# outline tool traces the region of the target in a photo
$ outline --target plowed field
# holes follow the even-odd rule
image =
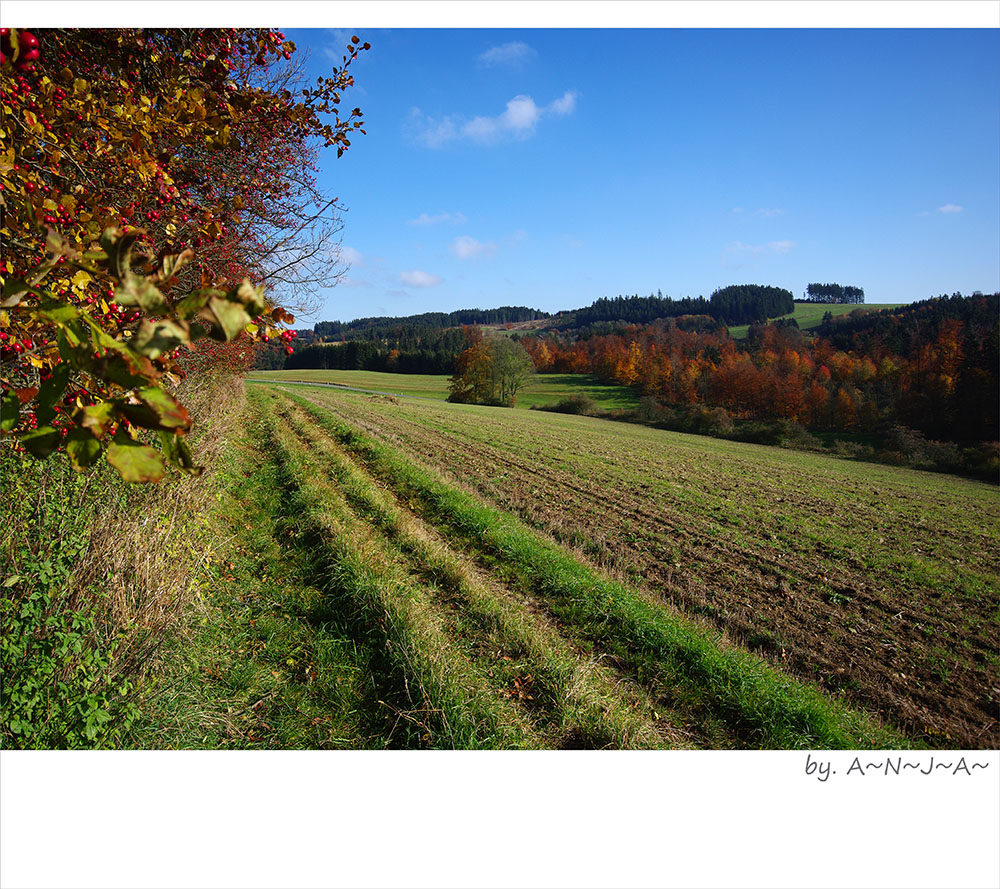
[[[297,386],[294,393],[354,430],[531,527],[596,572],[634,590],[664,614],[700,627],[723,647],[751,650],[781,672],[822,688],[829,695],[901,728],[912,740],[938,747],[991,748],[998,746],[998,592],[996,560],[1000,535],[1000,501],[996,487],[951,477],[655,430],[588,418],[393,399]],[[748,727],[718,716],[708,704],[692,705],[695,694],[670,692],[663,676],[650,681],[624,651],[601,660],[600,683],[627,682],[634,697],[630,712],[659,713],[663,718],[627,733],[630,745],[691,743],[699,747],[748,745]],[[560,628],[572,624],[522,584],[519,594],[501,591],[519,614],[565,640],[567,656],[583,643]],[[493,599],[501,568],[465,541],[457,548],[485,602]],[[454,544],[451,527],[417,527],[413,533],[444,548]],[[523,675],[505,685],[513,708],[526,706]],[[299,422],[332,445],[307,414]],[[604,745],[627,743],[620,734],[602,735]],[[394,486],[369,468],[380,484]]]

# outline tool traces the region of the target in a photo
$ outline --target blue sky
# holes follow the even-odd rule
[[[343,250],[352,267],[344,283],[327,292],[314,321],[521,303],[552,312],[620,294],[707,295],[730,283],[765,283],[801,293],[811,280],[864,286],[868,302],[904,302],[944,293],[1000,290],[1000,32],[995,30],[363,29],[287,29],[319,74],[354,32],[373,46],[355,65],[356,88],[348,103],[364,108],[368,130],[340,160],[326,154],[321,180],[346,206]]]

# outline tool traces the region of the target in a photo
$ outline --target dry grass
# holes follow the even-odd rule
[[[71,581],[71,591],[100,589],[103,594],[94,604],[99,610],[97,624],[106,636],[98,644],[118,640],[115,675],[144,676],[155,670],[157,651],[166,634],[178,628],[187,609],[198,604],[203,566],[220,544],[209,534],[209,514],[218,467],[226,459],[229,437],[240,422],[247,401],[241,378],[211,376],[182,387],[177,394],[196,420],[191,442],[196,462],[206,468],[199,478],[171,476],[159,484],[121,488],[116,479],[110,480],[120,496],[101,499],[94,516],[89,546]]]

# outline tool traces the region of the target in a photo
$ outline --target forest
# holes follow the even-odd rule
[[[663,318],[690,315],[707,315],[722,323],[735,326],[764,320],[793,312],[793,296],[791,292],[781,288],[759,285],[732,285],[715,290],[707,301],[703,297],[674,299],[659,294],[646,297],[635,296],[597,299],[590,307],[575,310],[573,327],[581,327],[602,322],[628,322],[636,324],[648,323]]]
[[[799,330],[794,320],[760,323],[761,314],[772,317],[792,310],[792,293],[778,288],[744,285],[719,289],[709,301],[673,300],[659,296],[602,299],[572,314],[574,327],[557,315],[546,329],[511,334],[530,355],[537,372],[595,374],[604,381],[632,387],[648,406],[643,419],[714,433],[728,433],[735,424],[785,422],[817,434],[835,432],[853,436],[857,450],[871,451],[893,434],[901,451],[915,449],[914,435],[967,448],[997,439],[1000,308],[997,295],[943,296],[884,311],[827,317],[812,336]],[[353,369],[418,373],[453,373],[462,354],[479,344],[477,326],[436,328],[427,323],[370,326],[365,334],[336,345],[309,344],[287,356],[272,349],[273,363],[258,361],[258,367]],[[746,340],[733,340],[724,323],[753,317]],[[989,475],[997,458],[989,448],[971,461]],[[958,456],[948,455],[931,463],[963,466]],[[696,306],[703,313],[670,315],[675,309]],[[688,420],[692,408],[699,408],[697,423]]]
[[[521,340],[540,372],[595,373],[603,379],[631,386],[658,405],[677,407],[700,405],[720,409],[716,425],[729,426],[733,420],[788,421],[816,431],[830,430],[871,435],[902,427],[933,439],[966,445],[997,440],[1000,295],[953,296],[921,301],[889,312],[826,319],[817,337],[806,336],[794,324],[751,325],[746,342],[733,341],[724,327],[685,330],[672,319],[643,326],[631,326],[612,334],[574,339],[549,335],[527,337]]]

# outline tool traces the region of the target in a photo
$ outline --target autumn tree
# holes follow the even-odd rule
[[[483,339],[464,350],[456,360],[454,373],[449,382],[449,401],[465,403],[512,405],[518,392],[526,386],[535,370],[530,355],[517,343],[505,337],[495,337],[488,339]]]

